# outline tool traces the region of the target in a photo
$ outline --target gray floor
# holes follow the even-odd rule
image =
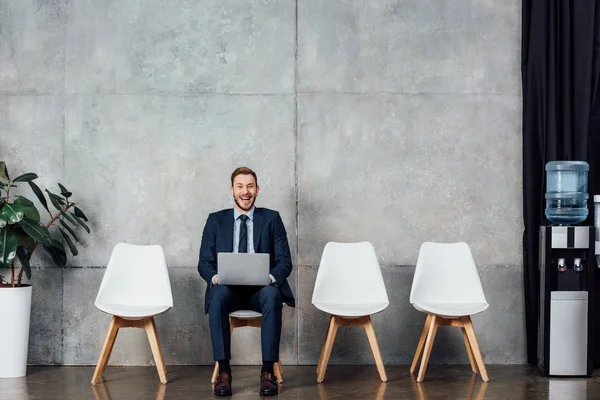
[[[425,383],[418,384],[408,372],[408,366],[387,366],[389,382],[381,384],[374,366],[329,366],[324,384],[316,384],[315,366],[284,366],[284,378],[279,399],[453,399],[554,399],[559,400],[600,399],[600,372],[589,378],[545,378],[540,376],[534,368],[527,366],[487,366],[491,381],[486,384],[466,366],[429,365]],[[212,368],[195,366],[185,367],[168,367],[168,385],[160,385],[155,368],[141,367],[109,367],[104,375],[104,382],[92,387],[89,383],[93,372],[93,367],[30,367],[26,377],[15,379],[0,379],[0,400],[30,400],[37,399],[52,400],[89,399],[116,400],[157,399],[202,399],[214,397],[209,382]],[[233,398],[261,398],[258,394],[260,366],[233,366]]]

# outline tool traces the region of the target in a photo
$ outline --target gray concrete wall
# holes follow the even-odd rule
[[[113,246],[120,242],[161,244],[165,249],[176,307],[156,321],[168,364],[211,364],[212,358],[207,319],[203,313],[204,283],[195,271],[202,229],[209,212],[231,206],[228,178],[235,166],[248,165],[257,171],[261,188],[260,205],[281,211],[296,264],[291,280],[299,306],[285,309],[282,359],[285,364],[316,364],[327,320],[310,302],[321,251],[328,241],[372,241],[378,254],[391,303],[389,308],[373,318],[385,363],[410,363],[425,317],[407,302],[419,246],[424,241],[465,241],[471,246],[491,308],[473,318],[486,363],[521,363],[526,362],[521,248],[522,218],[521,210],[520,1],[409,0],[371,1],[325,0],[177,1],[10,1],[0,3],[0,156],[14,172],[34,171],[41,175],[40,185],[51,188],[58,179],[72,191],[90,218],[93,234],[84,236],[80,255],[68,259],[69,268],[55,269],[41,253],[36,257],[30,350],[31,364],[95,364],[110,319],[92,304]],[[332,364],[373,363],[363,331],[346,327],[339,333],[332,355]],[[130,330],[119,335],[111,363],[138,365],[152,364],[150,349],[141,331]],[[431,359],[431,363],[468,363],[460,332],[441,328]],[[258,331],[236,332],[233,342],[233,363],[259,363],[260,356]]]

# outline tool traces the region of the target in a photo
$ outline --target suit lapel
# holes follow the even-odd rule
[[[262,210],[256,207],[254,212],[253,229],[253,240],[254,248],[255,252],[258,252],[259,241],[260,241],[264,218],[263,217]]]
[[[225,213],[224,221],[222,221],[223,225],[223,230],[225,237],[226,252],[233,252],[233,238],[234,218],[233,209],[229,209],[227,213]]]

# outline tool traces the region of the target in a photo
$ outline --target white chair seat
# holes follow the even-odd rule
[[[388,306],[389,302],[378,302],[374,303],[361,303],[351,304],[329,303],[314,303],[316,308],[324,312],[334,315],[345,317],[358,317],[375,314],[384,310]]]
[[[486,310],[490,304],[483,302],[450,303],[422,302],[418,303],[413,303],[414,308],[421,312],[435,314],[447,318],[456,318],[469,315],[474,315]]]
[[[171,308],[171,305],[143,305],[141,306],[137,305],[117,304],[105,303],[101,301],[97,301],[95,306],[102,311],[112,315],[118,316],[125,319],[140,319],[155,316],[165,312]]]
[[[232,317],[243,320],[247,320],[254,319],[262,317],[262,314],[258,312],[250,310],[240,310],[229,313],[229,316]]]

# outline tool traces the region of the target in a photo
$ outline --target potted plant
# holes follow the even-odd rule
[[[59,234],[66,244],[73,256],[79,254],[75,242],[80,242],[77,233],[78,228],[83,228],[89,234],[90,230],[85,222],[87,218],[75,202],[70,201],[72,193],[59,183],[60,195],[45,190],[50,202],[57,211],[51,212],[44,194],[34,181],[38,176],[33,173],[26,173],[11,179],[8,173],[5,162],[0,161],[0,324],[0,378],[21,377],[26,373],[32,290],[31,285],[23,283],[23,273],[29,280],[31,276],[30,260],[35,250],[41,245],[50,256],[56,266],[63,267],[66,263],[66,251],[63,243],[52,236]],[[15,194],[22,185],[28,185],[50,217],[49,222],[43,224],[38,210],[32,201],[20,194]],[[19,267],[17,274],[17,262]]]

